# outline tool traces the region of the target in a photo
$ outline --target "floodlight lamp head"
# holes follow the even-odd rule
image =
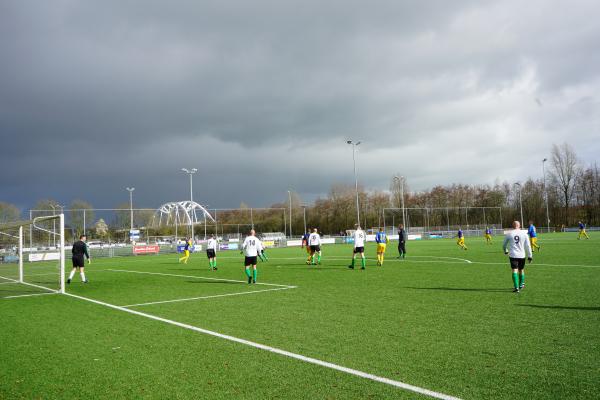
[[[353,144],[352,140],[347,140],[347,144]]]
[[[198,171],[198,169],[196,168],[192,168],[191,173],[194,173]]]
[[[355,145],[357,146],[361,144],[361,141],[358,141],[358,143],[357,141]]]
[[[547,160],[547,158],[545,158],[544,157],[543,162],[546,162]]]

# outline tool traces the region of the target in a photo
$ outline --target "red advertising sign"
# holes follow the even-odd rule
[[[140,246],[134,246],[133,249],[133,253],[136,254],[158,254],[160,249],[160,246],[156,245],[142,245]]]

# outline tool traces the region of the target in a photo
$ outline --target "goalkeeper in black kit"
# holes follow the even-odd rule
[[[72,251],[72,259],[73,267],[68,279],[66,280],[69,285],[77,269],[79,270],[82,282],[84,283],[88,283],[87,279],[86,279],[84,270],[85,264],[84,256],[88,259],[88,263],[91,263],[91,261],[85,241],[87,239],[85,235],[81,235],[78,241],[73,244]]]

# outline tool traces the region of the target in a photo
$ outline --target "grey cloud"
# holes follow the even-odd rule
[[[598,110],[600,26],[591,18],[600,8],[592,1],[565,2],[536,0],[532,2],[433,1],[423,2],[375,1],[283,2],[135,1],[69,2],[8,1],[0,3],[0,131],[5,145],[0,146],[0,168],[2,172],[2,199],[25,205],[41,197],[82,197],[101,207],[122,201],[122,187],[136,184],[137,196],[149,206],[187,193],[178,168],[193,164],[205,171],[202,196],[213,205],[237,206],[241,200],[263,206],[279,200],[290,186],[311,199],[327,192],[331,182],[352,182],[346,138],[363,138],[359,171],[366,187],[386,189],[392,173],[405,170],[414,188],[461,181],[490,182],[497,178],[511,180],[538,170],[536,154],[547,153],[552,142],[571,141],[588,163],[600,152]],[[249,162],[265,177],[258,191],[244,173]],[[520,170],[507,169],[503,165],[513,159],[523,160]]]

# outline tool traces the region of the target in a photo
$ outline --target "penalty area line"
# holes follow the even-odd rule
[[[219,338],[281,355],[308,363],[335,370],[363,378],[393,386],[399,388],[428,396],[434,398],[445,400],[460,400],[459,398],[442,393],[423,388],[387,378],[382,377],[339,365],[269,346],[209,330],[142,312],[81,296],[68,293],[64,294],[68,296],[114,309],[150,319]]]
[[[152,302],[133,304],[120,306],[126,308],[130,307],[134,307],[150,305],[170,303],[189,301],[206,299],[222,297],[235,296],[251,294],[266,292],[275,291],[287,290],[296,288],[298,287],[283,287],[279,288],[276,288],[260,290],[232,293],[206,296],[187,298],[169,300]]]
[[[45,295],[51,295],[60,294],[57,292],[46,292],[44,293],[27,294],[21,295],[16,295],[3,297],[3,299],[21,298],[24,297],[40,296]]]
[[[206,277],[189,275],[162,273],[142,271],[127,270],[113,269],[108,269],[104,271],[141,274],[163,276],[179,277],[209,280],[227,282],[243,283],[247,283],[246,281],[221,278],[210,277]],[[274,286],[278,287],[287,288],[296,288],[296,286],[278,284],[257,282],[256,285]]]

